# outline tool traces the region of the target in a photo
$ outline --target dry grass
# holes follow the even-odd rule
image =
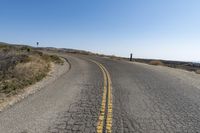
[[[14,76],[15,74],[17,78],[23,77],[27,77],[29,79],[33,77],[37,77],[37,75],[42,75],[40,74],[45,73],[49,71],[49,62],[47,62],[39,57],[37,56],[31,56],[30,55],[29,60],[31,60],[25,63],[21,63],[17,64],[15,68],[14,69]]]
[[[28,46],[13,45],[9,45],[3,44],[0,43],[0,103],[6,99],[6,98],[19,93],[21,91],[26,87],[42,79],[46,76],[50,69],[50,63],[54,62],[54,63],[58,64],[62,64],[65,62],[57,56],[55,55],[48,55],[36,50],[35,49]]]
[[[117,60],[121,60],[121,58],[114,55],[112,55],[108,57],[111,59]],[[103,56],[105,56],[104,54]]]
[[[195,73],[200,74],[200,69],[195,71],[197,72]]]
[[[48,61],[54,62],[54,63],[63,65],[64,61],[63,63],[63,59],[62,61],[57,55],[48,55],[44,54],[40,57],[42,57],[42,59],[45,59],[43,60],[50,62]]]
[[[11,74],[10,77],[4,80],[2,80],[2,84],[0,87],[0,93],[2,93],[6,96],[9,96],[15,94],[26,86],[30,85],[44,78],[50,69],[50,62],[48,62],[42,59],[38,56],[30,56],[28,62],[20,63],[19,63],[15,66],[13,70],[10,71]]]
[[[155,61],[150,61],[149,64],[152,65],[158,65],[163,66],[164,65],[161,61],[157,60],[153,60]]]
[[[0,97],[0,101],[1,101],[7,97],[11,96],[18,93],[19,91],[23,90],[23,88],[36,82],[42,79],[46,76],[50,69],[50,63],[53,62],[57,64],[63,64],[64,62],[58,56],[54,55],[50,55],[44,54],[41,52],[32,50],[28,47],[22,47],[18,48],[9,46],[1,46],[0,49]]]

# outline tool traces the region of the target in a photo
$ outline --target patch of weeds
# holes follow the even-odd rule
[[[158,65],[163,66],[164,65],[163,62],[162,62],[158,60],[153,60],[155,61],[150,61],[149,64],[152,65]]]
[[[60,59],[61,58],[56,55],[50,55],[51,61],[56,62],[54,63],[63,65],[64,61]]]
[[[195,73],[200,74],[200,69],[195,71],[197,72]]]
[[[48,62],[54,62],[54,63],[63,65],[64,62],[59,56],[55,55],[51,55],[43,54],[42,56],[42,60],[43,59]]]

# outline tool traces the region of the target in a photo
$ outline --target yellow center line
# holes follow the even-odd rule
[[[91,60],[93,62],[98,65],[101,70],[103,74],[104,82],[103,91],[103,95],[102,100],[101,107],[98,120],[97,125],[97,133],[103,133],[104,124],[106,124],[105,127],[106,133],[111,133],[112,131],[112,107],[113,109],[112,100],[112,84],[110,75],[106,68],[101,64],[95,61]],[[106,123],[104,123],[105,121],[106,118]],[[106,105],[107,102],[107,107]]]
[[[108,109],[106,123],[106,131],[107,133],[111,133],[112,131],[112,86],[111,82],[112,84],[111,80],[110,75],[106,69],[104,70],[106,71],[108,78],[108,83],[109,81],[108,86]]]

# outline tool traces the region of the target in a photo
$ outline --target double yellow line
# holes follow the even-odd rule
[[[103,91],[103,95],[102,99],[101,108],[99,115],[97,126],[97,133],[104,133],[102,132],[111,133],[112,131],[112,107],[113,109],[112,102],[112,84],[110,75],[106,68],[101,64],[93,60],[90,60],[93,62],[98,65],[101,70],[103,74],[104,82]]]

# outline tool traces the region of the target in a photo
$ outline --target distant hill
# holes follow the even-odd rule
[[[36,50],[51,51],[65,53],[70,53],[79,54],[83,54],[87,55],[96,54],[89,51],[81,50],[73,49],[61,48],[47,47],[34,47],[26,45],[20,44],[11,44],[3,42],[0,42],[0,45],[12,46],[13,47],[19,48],[22,47],[20,48],[25,47],[29,47]]]
[[[88,55],[95,54],[89,51],[80,50],[74,49],[61,48],[47,47],[39,47],[34,49],[40,50],[51,51],[63,53],[67,53],[82,54]]]
[[[98,56],[105,57],[113,59],[118,59],[118,60],[122,59],[124,60],[128,60],[128,58],[116,57],[118,56],[110,55],[105,55],[101,54],[93,53],[89,51],[73,49],[63,48],[45,47],[34,47],[26,45],[16,44],[9,44],[4,42],[0,42],[0,46],[3,45],[11,46],[19,48],[29,48],[41,51],[55,52],[64,53],[80,54],[87,55],[93,55]],[[146,59],[134,58],[133,60],[137,62],[145,63],[150,64],[153,62],[158,62],[158,61],[164,65],[169,67],[176,68],[184,69],[190,71],[196,71],[200,69],[200,63],[198,62],[190,62],[178,61],[164,60]]]

